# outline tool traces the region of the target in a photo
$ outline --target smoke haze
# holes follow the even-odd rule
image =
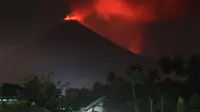
[[[72,16],[78,18],[78,22],[79,21],[89,28],[103,36],[109,40],[137,54],[145,54],[145,50],[148,46],[148,42],[145,41],[147,37],[144,37],[145,33],[145,29],[149,24],[154,23],[160,23],[168,21],[178,21],[181,19],[192,15],[190,14],[195,14],[195,9],[189,0],[69,0],[71,12],[68,16]]]

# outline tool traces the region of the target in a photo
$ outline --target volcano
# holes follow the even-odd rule
[[[142,58],[136,54],[134,54],[128,50],[125,49],[119,46],[105,38],[100,35],[87,27],[86,27],[78,22],[73,20],[71,21],[66,21],[55,28],[42,35],[38,41],[42,46],[51,47],[49,50],[54,50],[55,48],[57,52],[58,51],[65,50],[67,54],[75,53],[75,52],[79,54],[77,55],[84,54],[90,54],[95,53],[96,55],[97,56],[101,54],[102,54],[102,58],[111,54],[115,54],[116,55],[113,57],[117,57],[123,54],[124,56],[127,55],[131,55],[138,58]],[[60,47],[59,48],[59,49],[56,48]],[[73,49],[75,50],[70,50]],[[120,53],[118,54],[115,53]]]
[[[108,73],[112,71],[116,71],[117,73],[122,74],[129,65],[137,63],[140,63],[148,66],[149,64],[155,62],[151,59],[146,58],[135,54],[117,45],[96,33],[79,23],[75,21],[66,21],[50,31],[41,37],[39,41],[41,46],[43,46],[43,50],[44,49],[48,50],[50,56],[54,57],[53,61],[57,56],[57,59],[62,60],[63,66],[64,64],[63,68],[66,68],[66,72],[69,72],[75,76],[71,76],[73,77],[77,77],[87,80],[94,80],[101,79],[105,79],[105,77]],[[87,77],[89,79],[84,79]]]
[[[60,60],[60,62],[52,65],[55,66],[61,65],[65,70],[66,76],[59,76],[62,77],[71,77],[78,78],[76,80],[90,80],[96,80],[100,79],[103,80],[110,71],[115,71],[121,75],[130,64],[140,63],[144,65],[155,62],[150,59],[137,55],[117,45],[96,33],[79,23],[75,21],[66,21],[50,31],[45,34],[38,40],[39,44],[43,49],[43,53],[48,54],[53,59],[50,61]],[[51,67],[54,68],[59,68],[57,67]]]
[[[99,81],[105,81],[106,77],[111,71],[115,71],[119,75],[123,74],[128,66],[132,64],[139,63],[145,65],[152,66],[153,60],[143,57],[136,55],[121,47],[109,41],[86,27],[75,21],[67,21],[60,24],[56,27],[40,36],[38,40],[31,44],[21,49],[16,53],[11,55],[1,63],[3,64],[5,63],[10,66],[3,65],[9,70],[12,66],[16,71],[12,70],[15,74],[19,71],[26,72],[21,74],[25,74],[29,73],[34,74],[48,74],[52,71],[54,72],[53,79],[60,80],[65,83],[66,82],[71,82],[70,86],[76,87],[89,86],[93,85],[94,82]]]

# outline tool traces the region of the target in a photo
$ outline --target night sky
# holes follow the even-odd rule
[[[29,74],[43,74],[41,75],[51,74],[54,70],[54,74],[53,76],[55,80],[60,80],[64,82],[70,81],[72,86],[77,86],[79,87],[83,85],[87,86],[92,84],[95,81],[102,81],[109,72],[114,71],[119,74],[123,74],[123,71],[131,64],[140,63],[146,67],[152,66],[157,58],[163,55],[179,54],[185,56],[187,56],[193,53],[200,53],[200,37],[200,24],[198,15],[194,17],[188,16],[178,21],[168,22],[162,22],[162,24],[158,22],[154,22],[145,27],[145,42],[147,45],[144,50],[144,55],[140,56],[132,53],[109,41],[81,25],[76,22],[64,22],[63,19],[69,10],[68,5],[66,0],[19,0],[15,1],[11,0],[3,0],[0,4],[0,10],[1,14],[0,23],[0,78],[0,82],[15,82],[22,76]],[[161,25],[163,30],[160,32]]]

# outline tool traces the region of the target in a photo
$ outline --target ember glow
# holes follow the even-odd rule
[[[77,20],[78,22],[79,19],[77,17],[68,15],[69,16],[65,16],[67,17],[63,19],[67,21],[70,20]]]
[[[121,46],[134,53],[138,54],[142,54],[145,47],[147,43],[144,44],[145,39],[144,36],[145,32],[144,27],[150,23],[161,21],[176,20],[185,16],[189,9],[187,4],[187,0],[71,0],[70,5],[71,9],[71,13],[64,19],[67,20],[76,20],[83,24],[104,37],[109,40]]]
[[[69,15],[65,17],[64,20],[68,21],[73,20],[77,21],[81,23],[82,23],[82,18],[81,17],[77,15],[78,16],[71,15]]]

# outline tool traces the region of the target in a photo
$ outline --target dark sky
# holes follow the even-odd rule
[[[200,53],[200,49],[199,51],[200,45],[199,43],[200,39],[200,23],[199,18],[191,18],[190,17],[174,22],[175,21],[160,23],[156,23],[148,24],[150,25],[146,28],[146,32],[145,34],[147,38],[144,39],[146,39],[145,42],[147,45],[144,52],[149,55],[159,57],[157,56],[170,55],[181,55],[185,57],[187,57],[195,53]]]
[[[12,0],[2,0],[0,4],[0,13],[1,11],[0,25],[0,82],[11,81],[17,81],[19,77],[29,73],[36,74],[50,74],[53,70],[55,79],[61,80],[64,82],[71,81],[73,86],[91,85],[92,81],[103,80],[108,73],[113,70],[119,74],[123,72],[127,66],[133,63],[141,63],[148,66],[155,61],[147,56],[137,56],[118,46],[107,41],[99,36],[93,38],[90,36],[85,37],[83,36],[92,33],[87,29],[83,28],[75,23],[63,23],[63,19],[68,10],[66,0]],[[174,23],[170,22],[162,24],[163,28],[162,33],[157,32],[161,25],[158,23],[153,23],[147,27],[147,37],[146,41],[150,47],[146,49],[146,53],[157,57],[164,54],[174,54],[178,53],[186,55],[189,55],[194,52],[199,52],[200,44],[199,46],[200,24],[197,17],[194,22],[194,18],[186,18]],[[80,36],[69,30],[69,27],[77,28],[81,33],[82,29],[87,32]]]

